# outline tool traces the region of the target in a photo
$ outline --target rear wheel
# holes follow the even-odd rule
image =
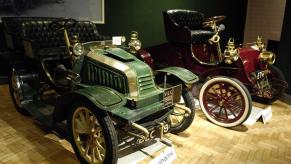
[[[177,104],[184,106],[190,109],[192,113],[188,114],[187,115],[186,111],[176,107],[174,107],[174,111],[173,112],[170,116],[170,129],[169,129],[171,133],[178,133],[182,132],[188,128],[190,126],[194,119],[195,113],[195,106],[194,99],[190,91],[185,88],[183,88],[182,91],[182,95],[180,100]]]
[[[271,87],[271,90],[272,98],[266,98],[255,96],[254,95],[253,100],[258,102],[261,103],[266,104],[270,104],[275,101],[282,95],[283,95],[285,91],[288,86],[286,79],[284,75],[281,70],[277,67],[273,65],[271,65],[269,66],[270,74],[268,74],[268,81]]]
[[[69,135],[70,141],[77,156],[81,163],[117,163],[117,154],[118,142],[115,129],[113,125],[109,116],[104,112],[99,110],[94,106],[89,103],[79,102],[74,104],[70,114],[68,118],[68,125]]]
[[[252,106],[251,101],[251,97],[248,91],[244,85],[239,81],[235,79],[231,79],[226,77],[216,77],[207,81],[202,87],[200,91],[199,98],[200,105],[203,112],[210,121],[220,126],[225,127],[233,127],[239,125],[245,121],[248,117],[251,112]]]
[[[9,75],[9,89],[12,100],[16,110],[21,114],[26,116],[30,116],[29,112],[25,109],[24,110],[22,103],[21,105],[22,98],[23,100],[23,95],[22,91],[21,86],[22,85],[21,80],[17,71],[15,68],[12,68],[12,69]]]

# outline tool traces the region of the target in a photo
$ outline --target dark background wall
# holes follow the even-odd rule
[[[147,0],[143,1],[131,0],[124,1],[112,0],[105,0],[105,25],[98,25],[98,28],[102,34],[113,35],[125,35],[129,37],[130,31],[134,30],[139,32],[143,47],[151,46],[162,43],[166,41],[164,30],[164,27],[162,15],[162,11],[170,9],[187,9],[196,10],[204,13],[206,17],[218,15],[225,15],[228,17],[222,22],[226,25],[226,29],[224,33],[227,37],[226,38],[233,36],[236,39],[237,43],[242,43],[243,39],[244,28],[247,6],[247,0],[221,0],[217,1],[211,0]]]
[[[285,13],[283,25],[280,42],[279,47],[278,59],[276,64],[283,72],[285,76],[287,81],[289,84],[289,89],[288,87],[287,92],[290,96],[291,92],[291,85],[290,87],[291,81],[290,71],[291,69],[291,18],[290,20],[291,14],[291,1],[289,0],[290,1],[287,0],[286,3]]]
[[[162,15],[162,11],[170,9],[187,9],[196,10],[205,13],[206,18],[207,17],[218,15],[226,15],[227,19],[222,22],[226,25],[226,29],[222,38],[234,37],[239,44],[243,41],[243,36],[247,4],[247,0],[221,0],[217,1],[209,0],[148,0],[144,1],[130,0],[125,1],[115,0],[105,0],[105,24],[101,24],[97,25],[101,34],[110,35],[124,35],[128,37],[131,31],[135,30],[139,32],[143,47],[147,47],[166,42],[164,31],[164,27]],[[3,33],[0,33],[0,76],[5,75],[8,69],[8,62],[9,54],[5,53],[5,42],[3,38]]]

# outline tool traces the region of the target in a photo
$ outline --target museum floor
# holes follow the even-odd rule
[[[269,123],[264,125],[262,122],[257,122],[255,125],[246,127],[242,126],[231,129],[222,128],[215,125],[206,120],[201,111],[197,111],[194,122],[190,128],[185,132],[178,135],[167,134],[166,137],[173,141],[177,156],[175,163],[287,163],[291,163],[291,106],[277,100],[272,106],[273,115]],[[23,116],[16,112],[9,95],[7,85],[0,85],[0,163],[78,163],[70,145],[67,141],[46,130],[36,121],[31,118]]]

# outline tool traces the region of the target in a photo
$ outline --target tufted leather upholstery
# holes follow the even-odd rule
[[[34,47],[32,48],[37,48],[37,49],[54,47],[65,46],[65,43],[62,31],[55,32],[50,29],[49,28],[49,24],[52,22],[50,21],[28,21],[22,24],[22,37],[28,41],[32,42],[32,43]]]
[[[1,18],[3,23],[6,41],[8,48],[15,49],[19,49],[23,48],[22,39],[22,24],[28,21],[51,21],[56,20],[61,18],[45,17],[3,17]]]
[[[65,54],[65,44],[63,32],[55,32],[49,29],[49,25],[52,21],[63,18],[37,17],[3,17],[2,20],[4,25],[4,29],[6,36],[6,40],[8,47],[14,50],[19,49],[23,51],[23,48],[28,47],[29,50],[25,49],[27,55],[33,58],[37,56],[42,57],[48,56],[51,57],[55,55]],[[110,39],[110,38],[105,36],[99,35],[98,31],[94,23],[87,21],[78,21],[75,26],[68,30],[69,37],[74,35],[78,35],[81,42],[85,42]]]
[[[81,42],[85,42],[101,40],[108,40],[111,38],[109,37],[100,35],[98,32],[97,28],[96,28],[95,24],[89,21],[79,21],[74,27],[68,30],[69,36],[70,37],[71,37],[76,34],[78,34],[80,41]]]
[[[204,18],[204,14],[197,11],[188,10],[176,9],[174,10],[170,10],[166,11],[163,13],[164,17],[164,22],[165,26],[166,36],[169,42],[184,43],[204,43],[214,35],[214,32],[203,29],[202,24]]]

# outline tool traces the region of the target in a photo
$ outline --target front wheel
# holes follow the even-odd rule
[[[238,80],[225,77],[216,77],[207,81],[202,87],[200,91],[199,98],[200,106],[203,112],[210,121],[220,126],[230,128],[228,127],[233,127],[241,124],[247,119],[251,112],[252,107],[250,94],[246,87]]]
[[[77,156],[81,163],[117,163],[117,156],[118,142],[115,129],[109,116],[105,112],[101,111],[94,106],[89,103],[83,102],[79,102],[73,105],[71,112],[68,118],[68,128],[70,141]]]
[[[176,134],[182,132],[188,128],[190,126],[194,119],[195,113],[195,106],[194,99],[190,91],[185,88],[183,88],[182,91],[182,95],[179,102],[177,104],[184,106],[190,109],[192,113],[188,114],[184,111],[186,110],[179,109],[178,107],[174,107],[174,109],[173,113],[169,116],[170,120],[170,127],[169,131],[172,133]]]

